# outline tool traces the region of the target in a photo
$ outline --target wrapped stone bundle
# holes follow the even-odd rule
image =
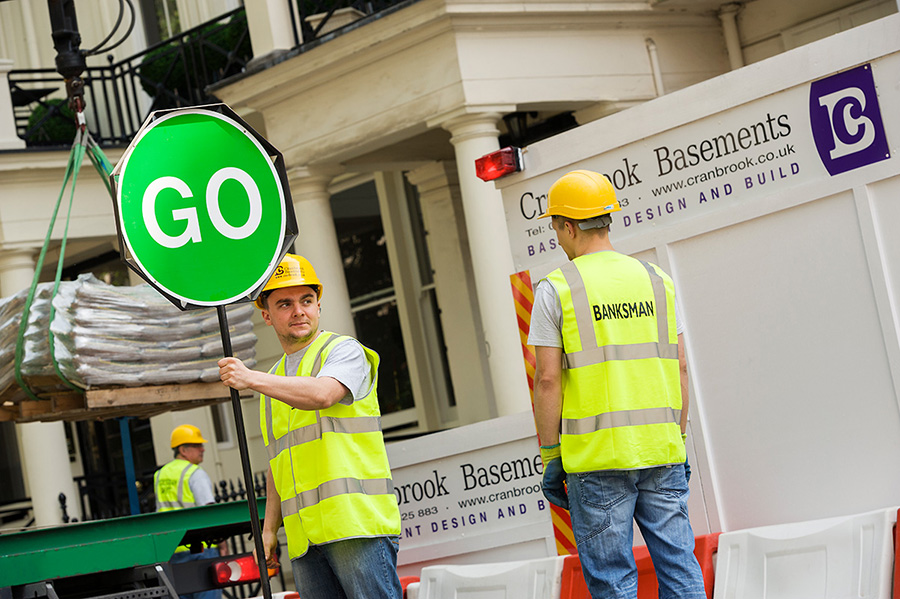
[[[118,385],[137,386],[214,381],[218,379],[217,361],[224,355],[216,310],[212,308],[182,312],[147,284],[130,287],[111,286],[88,274],[70,282],[61,282],[51,304],[52,283],[39,284],[30,311],[25,338],[22,371],[25,376],[52,375],[56,372],[51,358],[49,329],[53,336],[53,351],[59,370],[67,380],[81,387]],[[6,388],[14,379],[14,356],[26,295],[25,291],[0,301],[0,388]],[[254,367],[256,337],[252,329],[251,317],[254,311],[252,303],[229,305],[226,310],[234,355]],[[51,307],[55,313],[50,324]]]

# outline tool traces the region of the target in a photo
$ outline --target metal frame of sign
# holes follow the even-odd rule
[[[273,166],[279,180],[284,197],[284,235],[277,258],[269,266],[260,284],[247,295],[231,303],[240,303],[254,301],[261,292],[273,272],[293,244],[298,234],[298,230],[283,154],[257,132],[229,107],[223,103],[188,107],[192,110],[202,110],[217,113],[232,121],[255,139],[273,161]],[[152,276],[145,272],[132,255],[124,236],[118,204],[118,180],[131,147],[131,145],[110,175],[114,212],[120,255],[127,266],[169,301],[182,310],[209,308],[212,304],[195,304],[173,295],[156,283]],[[155,111],[148,116],[135,138],[136,141],[147,127],[161,118],[175,112],[185,112],[185,107]]]

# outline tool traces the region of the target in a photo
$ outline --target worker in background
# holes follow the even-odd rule
[[[379,356],[353,338],[318,329],[324,288],[310,263],[302,256],[287,254],[255,302],[266,324],[273,328],[285,353],[268,373],[248,369],[240,360],[230,357],[218,361],[222,383],[237,390],[251,389],[260,393],[260,421],[269,459],[266,510],[262,532],[267,564],[276,565],[277,530],[284,524],[296,587],[302,599],[333,598],[366,599],[384,598],[401,599],[402,590],[396,570],[400,528],[400,516],[381,430],[379,406],[376,393]]]
[[[215,503],[213,483],[208,475],[199,465],[203,460],[205,441],[198,427],[187,424],[176,426],[171,433],[170,445],[174,452],[174,459],[155,472],[154,477],[154,487],[156,499],[156,511],[162,512]],[[220,556],[220,549],[226,549],[224,543],[219,548],[203,543],[203,550],[194,554],[186,544],[177,548],[170,562],[178,563],[216,557]],[[179,596],[183,599],[219,599],[222,595],[221,590],[208,590]]]
[[[621,210],[612,184],[600,173],[581,170],[565,174],[550,187],[546,214],[569,261],[540,281],[536,289],[528,343],[535,346],[536,362],[534,411],[544,469],[542,487],[548,501],[569,511],[581,564],[592,598],[636,598],[637,572],[633,556],[633,519],[638,524],[651,556],[659,583],[659,598],[705,599],[702,572],[693,553],[694,538],[687,512],[688,486],[684,437],[687,412],[687,376],[681,332],[677,330],[675,291],[671,278],[658,267],[616,252],[609,239],[610,213]]]

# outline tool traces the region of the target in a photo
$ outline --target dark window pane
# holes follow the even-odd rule
[[[415,407],[410,380],[408,364],[403,346],[402,336],[396,301],[392,301],[356,313],[354,317],[360,341],[365,345],[375,350],[380,356],[378,395],[382,415]]]
[[[76,423],[85,476],[77,477],[85,519],[100,519],[128,515],[130,510],[119,421],[115,419],[102,421],[80,421]],[[135,473],[139,489],[140,512],[151,512],[155,509],[152,478],[157,467],[153,446],[149,419],[129,418],[128,423],[130,432]]]
[[[14,424],[10,422],[0,422],[0,505],[25,499],[25,490],[15,428]]]
[[[367,300],[373,293],[393,287],[387,251],[376,191],[374,183],[366,184],[332,195],[332,209],[351,302],[356,304]]]
[[[447,351],[443,330],[440,324],[439,316],[440,312],[435,291],[432,288],[428,293],[433,312],[435,319],[436,329],[440,351],[442,373],[448,394],[448,405],[452,407],[456,405],[455,397],[453,389],[452,379],[450,373]]]
[[[434,281],[430,258],[425,238],[426,234],[418,195],[417,188],[404,179],[411,221],[413,225],[413,240],[415,245],[419,268],[420,279],[421,285],[429,285]]]

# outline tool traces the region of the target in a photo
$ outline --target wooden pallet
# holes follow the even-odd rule
[[[230,401],[230,389],[218,382],[132,387],[119,386],[87,388],[82,392],[75,391],[61,383],[57,377],[26,377],[26,382],[40,399],[33,400],[15,383],[0,391],[0,421],[27,422],[75,421],[105,419],[129,416],[146,418],[166,412],[183,410]],[[239,395],[243,398],[252,397],[252,392],[244,391]]]

